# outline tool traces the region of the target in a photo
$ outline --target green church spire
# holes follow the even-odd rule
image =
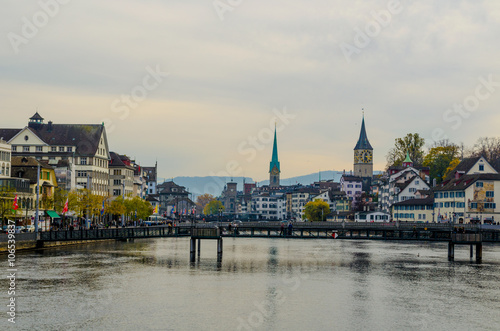
[[[280,170],[280,163],[278,160],[277,140],[276,126],[275,125],[274,141],[273,148],[272,159],[270,163],[270,168],[269,172],[271,172],[275,166],[277,168],[278,172],[282,172]]]

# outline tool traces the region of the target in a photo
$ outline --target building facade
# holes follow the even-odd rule
[[[92,194],[107,196],[109,189],[109,179],[108,160],[110,159],[106,131],[103,124],[55,124],[50,121],[44,124],[44,119],[37,113],[30,118],[27,126],[22,129],[0,129],[0,136],[10,144],[13,156],[20,156],[33,157],[38,160],[46,160],[50,166],[57,166],[63,176],[66,183],[70,183],[71,189],[78,188],[86,188],[90,182]],[[72,177],[68,180],[67,176]]]

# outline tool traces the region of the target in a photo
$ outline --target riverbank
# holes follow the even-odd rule
[[[93,243],[97,242],[97,240],[83,240],[67,241],[45,242],[44,241],[43,246],[37,246],[37,237],[36,233],[19,233],[15,235],[15,251],[24,251],[38,249],[47,249],[64,246],[71,246],[75,245]],[[0,255],[8,254],[9,239],[7,234],[0,234]],[[98,240],[101,241],[110,241],[108,240]]]

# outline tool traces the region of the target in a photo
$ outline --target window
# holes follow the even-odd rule
[[[80,160],[80,164],[83,165],[87,165],[87,158],[85,157],[81,157]]]
[[[113,183],[115,184],[113,185],[121,185],[121,180],[117,179],[115,179]]]
[[[483,182],[476,182],[476,187],[483,187]]]
[[[416,180],[415,183],[417,185],[419,185],[419,180]]]
[[[454,192],[450,192],[450,198],[454,198],[455,197],[455,193]]]
[[[30,152],[30,147],[28,146],[24,146],[23,148],[23,152]]]
[[[477,209],[477,203],[470,203],[470,208],[473,209]]]
[[[16,152],[17,150],[17,146],[12,146],[12,151]]]
[[[121,190],[119,189],[114,189],[113,191],[113,195],[116,196],[120,196],[121,194]]]
[[[480,164],[482,165],[479,165],[479,171],[484,171],[484,165]]]
[[[43,151],[43,147],[41,146],[37,146],[36,149],[37,152],[42,152]]]
[[[56,152],[57,151],[57,147],[53,147],[55,146],[51,147],[51,152]]]
[[[494,197],[494,191],[487,191],[486,193],[486,197],[490,198]]]
[[[67,152],[72,152],[72,147],[67,147]]]
[[[485,203],[484,208],[487,209],[496,209],[496,203]]]

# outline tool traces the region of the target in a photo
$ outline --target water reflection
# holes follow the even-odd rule
[[[446,261],[446,246],[439,244],[426,244],[314,240],[224,239],[224,259],[217,265],[216,242],[203,242],[200,259],[194,264],[189,263],[189,239],[170,239],[138,240],[132,243],[106,242],[19,254],[19,295],[20,329],[120,329],[124,330],[147,329],[164,329],[166,315],[172,329],[236,329],[240,323],[255,323],[254,329],[277,330],[288,329],[292,330],[353,329],[413,329],[494,329],[500,322],[498,314],[500,291],[497,285],[500,280],[500,248],[492,246],[485,247],[484,264],[470,263],[466,251],[457,251],[457,256],[466,258],[453,262]],[[470,316],[482,316],[479,321]]]

